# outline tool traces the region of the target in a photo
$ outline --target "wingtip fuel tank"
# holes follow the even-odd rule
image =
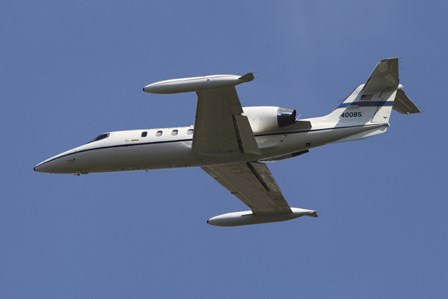
[[[216,216],[209,219],[207,221],[208,224],[216,226],[238,226],[264,223],[285,221],[293,219],[304,216],[318,217],[317,212],[313,210],[310,210],[298,208],[291,208],[291,213],[283,214],[270,214],[262,215],[253,214],[252,211],[245,211],[228,213]]]
[[[142,90],[149,93],[164,94],[180,93],[187,92],[191,92],[209,89],[226,87],[229,86],[234,86],[246,82],[251,82],[254,78],[253,73],[248,73],[242,76],[236,75],[218,75],[195,77],[175,79],[161,81],[146,85]]]

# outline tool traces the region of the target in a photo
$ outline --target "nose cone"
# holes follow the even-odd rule
[[[34,168],[34,171],[39,172],[45,172],[44,169],[45,167],[42,166],[42,163],[37,164]]]
[[[38,172],[51,173],[75,173],[77,172],[75,164],[76,159],[75,156],[75,151],[71,150],[60,154],[50,158],[38,164],[34,167],[34,171]]]
[[[60,173],[61,171],[61,169],[64,163],[58,159],[54,159],[56,160],[47,160],[42,162],[38,164],[34,167],[34,171],[38,172],[47,173]]]

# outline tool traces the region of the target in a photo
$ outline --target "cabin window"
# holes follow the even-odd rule
[[[178,130],[176,129],[174,130],[172,130],[171,135],[174,136],[178,135]]]
[[[192,135],[194,131],[193,129],[188,129],[187,132],[188,135]]]
[[[156,136],[159,136],[157,137],[162,136],[163,132],[164,131],[160,130],[156,132]]]
[[[145,131],[141,133],[141,137],[147,137],[147,133],[148,135],[147,131]]]

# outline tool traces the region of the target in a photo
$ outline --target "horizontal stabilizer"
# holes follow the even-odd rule
[[[402,89],[398,89],[397,92],[395,100],[393,105],[393,109],[398,112],[404,114],[409,114],[420,113],[420,111],[416,105],[411,101]]]

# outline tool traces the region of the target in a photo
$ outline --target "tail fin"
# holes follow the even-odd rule
[[[404,114],[419,113],[419,110],[406,95],[402,89],[402,85],[399,83],[398,68],[398,58],[393,58],[380,61],[365,84],[358,86],[347,99],[342,102],[333,112],[323,117],[322,121],[327,122],[335,122],[337,126],[347,126],[367,124],[388,124],[392,109]]]

